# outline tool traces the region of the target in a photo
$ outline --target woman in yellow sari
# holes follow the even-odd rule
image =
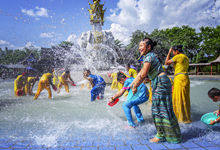
[[[190,82],[188,74],[189,61],[188,57],[184,54],[183,55],[182,45],[176,45],[178,46],[174,46],[171,48],[170,49],[165,62],[165,65],[168,65],[173,64],[174,70],[175,68],[174,78],[173,93],[172,100],[174,112],[178,120],[178,122],[187,123],[191,123],[190,102]],[[171,51],[172,52],[174,56],[171,60],[170,57]]]

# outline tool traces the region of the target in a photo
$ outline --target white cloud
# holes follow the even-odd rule
[[[72,34],[68,36],[67,40],[68,42],[72,42],[73,43],[77,41],[77,36],[74,34]]]
[[[130,39],[129,35],[130,36],[132,32],[130,31],[128,27],[127,28],[122,26],[123,25],[112,23],[111,26],[110,30],[113,34],[115,39],[117,39],[121,41],[123,41],[124,44],[128,44],[130,40]]]
[[[180,0],[176,1],[170,0],[119,0],[116,8],[110,11],[111,15],[106,18],[111,21],[112,21],[111,30],[115,38],[121,40],[122,42],[127,43],[128,39],[132,32],[138,29],[143,30],[150,32],[157,28],[161,29],[166,28],[170,28],[176,26],[188,25],[197,29],[201,26],[211,26],[215,25],[220,24],[220,2],[218,1],[213,5],[215,1],[205,0]]]
[[[61,18],[63,19],[59,22],[62,24],[65,24],[65,18]]]
[[[48,33],[44,32],[40,34],[40,37],[43,38],[51,38],[55,37],[55,33],[53,32],[46,32]]]
[[[34,42],[29,41],[27,42],[26,43],[24,47],[20,47],[19,49],[25,49],[23,48],[34,49],[39,49],[41,48],[35,45],[34,46]]]
[[[27,10],[28,9],[24,9],[20,10],[23,11],[21,12],[29,16],[36,17],[48,17],[49,15],[48,14],[48,10],[46,8],[42,8],[41,6],[41,8],[37,6],[36,5],[35,9],[31,9]]]
[[[14,48],[15,46],[9,42],[8,41],[0,40],[0,46],[1,48],[5,47]]]
[[[0,45],[9,45],[10,43],[6,41],[2,40],[0,40]]]

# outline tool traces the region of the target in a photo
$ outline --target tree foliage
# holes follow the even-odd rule
[[[164,61],[170,47],[174,46],[175,45],[183,45],[183,49],[185,54],[189,57],[191,63],[207,62],[210,61],[210,57],[207,56],[211,56],[212,60],[217,58],[219,56],[220,48],[220,26],[215,27],[217,28],[211,27],[202,27],[200,28],[200,32],[197,33],[195,29],[191,27],[187,26],[183,26],[181,27],[175,27],[168,29],[161,29],[163,30],[156,29],[151,33],[150,34],[144,31],[136,30],[138,31],[133,32],[131,38],[130,42],[127,46],[126,49],[129,51],[133,51],[135,48],[135,54],[138,55],[138,45],[141,40],[145,37],[149,37],[153,40],[157,42],[157,46],[155,48],[155,52],[162,61]]]

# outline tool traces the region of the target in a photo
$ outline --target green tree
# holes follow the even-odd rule
[[[200,50],[199,47],[199,45],[201,41],[198,35],[198,34],[195,29],[188,26],[183,26],[181,27],[174,27],[170,29],[166,29],[166,33],[169,40],[170,46],[177,45],[183,45],[184,53],[188,56],[191,61],[191,62],[195,62],[195,57],[193,56],[197,55]]]
[[[204,60],[208,61],[208,59],[214,60],[215,59],[219,56],[220,48],[220,26],[215,27],[217,28],[211,27],[202,27],[201,26],[199,35],[201,40],[200,47],[201,47],[201,51],[197,57],[197,61]],[[205,55],[208,56],[210,57],[205,57]]]

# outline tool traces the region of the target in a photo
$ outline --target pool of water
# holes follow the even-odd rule
[[[90,91],[86,88],[82,89],[78,86],[74,87],[70,87],[70,93],[65,93],[63,88],[60,94],[53,92],[53,99],[51,100],[47,98],[47,90],[43,91],[38,99],[33,101],[33,97],[29,96],[18,98],[14,97],[13,92],[13,80],[0,80],[0,129],[1,139],[5,139],[13,141],[23,140],[27,140],[37,145],[43,145],[53,147],[57,146],[61,142],[73,140],[95,141],[99,139],[105,139],[109,142],[112,139],[129,140],[143,136],[151,138],[156,132],[151,116],[150,105],[148,102],[141,105],[141,109],[146,122],[133,130],[130,130],[125,127],[127,124],[125,116],[122,108],[122,104],[126,97],[121,97],[119,103],[113,107],[109,107],[107,104],[108,98],[112,96],[116,91],[110,90],[110,86],[106,86],[105,99],[103,100],[97,100],[93,102],[90,102]],[[207,95],[208,90],[214,87],[220,88],[220,81],[196,80],[191,80],[191,105],[193,124],[180,124],[182,134],[185,141],[198,140],[214,141],[220,139],[220,131],[218,127],[211,129],[199,121],[203,113],[211,112],[218,109],[218,104],[211,101]],[[35,87],[33,92],[36,92],[37,87]]]

